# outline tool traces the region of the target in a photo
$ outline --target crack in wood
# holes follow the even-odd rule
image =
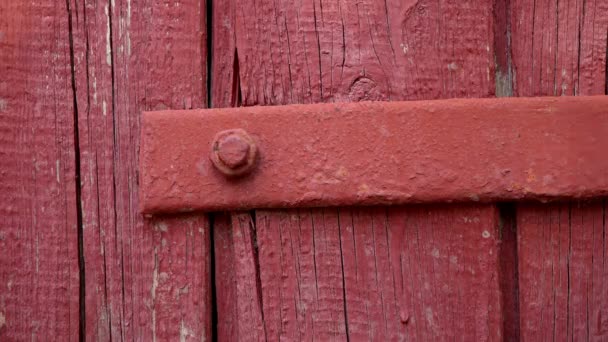
[[[72,19],[72,10],[70,4],[70,0],[66,0],[66,5],[68,20],[69,44],[71,79],[71,86],[73,101],[73,121],[74,125],[73,130],[74,137],[75,181],[76,206],[77,224],[79,279],[79,328],[78,337],[79,341],[85,341],[86,331],[86,306],[85,308],[86,296],[85,268],[84,257],[82,205],[81,182],[80,151],[79,122],[79,117],[75,76],[74,49]]]

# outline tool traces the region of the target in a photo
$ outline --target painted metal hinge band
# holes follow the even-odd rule
[[[140,198],[143,212],[149,213],[295,207],[395,204],[427,202],[541,200],[608,196],[608,96],[587,97],[470,99],[399,102],[366,102],[147,112],[143,115],[140,156]]]

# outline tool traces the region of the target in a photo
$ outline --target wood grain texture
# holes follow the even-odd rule
[[[205,215],[189,215],[144,219],[138,211],[138,140],[140,115],[143,110],[203,108],[206,104],[206,30],[204,1],[115,0],[109,1],[70,1],[70,14],[72,19],[75,69],[75,87],[78,110],[80,145],[85,293],[85,336],[87,340],[203,340],[211,338],[211,312],[209,226]]]
[[[265,330],[268,340],[289,339],[395,339],[406,338],[425,339],[470,337],[484,341],[502,338],[502,306],[498,278],[499,237],[494,232],[500,223],[493,205],[472,206],[467,209],[449,206],[392,208],[387,216],[387,209],[329,209],[273,211],[257,211],[251,219],[255,224],[253,242],[234,239],[226,250],[215,240],[216,259],[227,253],[226,260],[239,267],[256,267],[244,257],[259,254],[259,268],[240,272],[251,277],[216,277],[219,319],[239,317],[241,323],[253,314],[258,331]],[[495,95],[493,1],[358,1],[265,2],[236,1],[214,2],[213,20],[212,103],[214,107],[368,100],[405,100],[459,97],[490,97]],[[227,302],[235,297],[251,298],[253,279],[259,276],[261,312],[233,312],[237,306]],[[235,335],[228,326],[219,325],[218,340],[230,340]],[[418,232],[421,236],[418,242],[407,239]],[[464,217],[480,220],[465,223]],[[471,239],[461,240],[460,232]],[[403,274],[414,276],[401,281]],[[354,222],[354,230],[344,222]],[[256,339],[259,335],[252,335],[244,339]],[[245,248],[251,251],[234,253]]]
[[[341,210],[339,215],[349,335],[353,340],[498,340],[502,338],[500,302],[498,295],[498,256],[495,252],[498,240],[498,212],[487,206],[438,206],[413,206],[405,208]]]
[[[498,240],[497,211],[474,205],[468,206],[414,206],[406,208],[324,209],[277,211],[257,211],[256,219],[264,319],[268,340],[346,339],[346,334],[352,340],[447,340],[457,338],[468,340],[499,340],[502,336],[502,317],[499,298],[498,287],[498,255],[495,251]]]
[[[606,340],[608,336],[608,314],[606,310],[608,275],[604,267],[606,256],[605,231],[605,219],[606,203],[599,199],[591,203],[531,204],[520,204],[517,210],[520,316],[521,339],[525,341],[550,340]],[[517,0],[511,2],[511,28],[513,87],[515,96],[580,95],[606,94],[608,87],[606,76],[608,48],[608,3],[600,0],[578,1],[531,1]]]
[[[232,0],[214,6],[213,34],[214,38],[213,74],[222,77],[214,82],[212,92],[214,106],[225,106],[235,97],[233,77],[236,56],[243,105],[259,105],[337,101],[420,99],[430,99],[454,97],[486,97],[494,94],[494,71],[492,1],[482,0],[464,2],[415,0],[360,1],[354,4],[343,1],[314,1],[295,3],[288,1],[261,2]]]
[[[220,340],[235,341],[249,340],[258,341],[266,340],[266,333],[263,321],[259,278],[256,272],[258,265],[255,224],[251,217],[248,213],[235,213],[231,214],[219,214],[214,217],[214,246],[215,278],[217,298],[215,303],[218,317],[217,326]]]
[[[590,203],[578,203],[555,205],[520,205],[518,209],[520,290],[521,320],[522,340],[536,341],[543,340],[605,340],[608,336],[608,296],[606,260],[608,249],[606,243],[605,202],[599,201]]]
[[[347,324],[349,337],[355,340],[449,340],[453,339],[472,340],[501,340],[503,336],[503,313],[498,281],[499,277],[498,257],[499,234],[497,213],[492,206],[478,206],[464,207],[441,205],[443,206],[378,209],[352,209],[339,215]]]
[[[329,209],[317,209],[310,211],[257,211],[256,216],[256,226],[259,254],[259,267],[264,318],[268,339],[274,341],[282,339],[299,340],[345,340],[347,336],[345,309],[343,296],[344,292],[342,274],[340,232],[337,211]]]
[[[65,2],[43,1],[1,1],[0,7],[0,78],[0,341],[44,340],[52,336],[57,340],[76,341],[79,335],[79,288],[77,199],[76,195],[74,141],[74,113],[70,61],[69,26]]]
[[[514,95],[521,96],[576,95],[591,95],[606,94],[606,70],[608,35],[608,2],[601,0],[534,1],[520,0],[511,0],[510,33],[512,48]]]
[[[69,27],[65,3],[46,1],[5,1],[0,4],[0,78],[0,210],[0,312],[0,340],[35,340],[53,336],[59,340],[78,340],[79,319],[78,226],[76,199],[74,142],[74,114],[70,62]]]

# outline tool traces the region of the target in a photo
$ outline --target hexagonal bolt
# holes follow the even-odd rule
[[[240,176],[249,173],[255,166],[257,154],[257,146],[251,137],[242,129],[237,128],[219,132],[213,140],[211,154],[210,158],[216,168],[222,173],[227,176]]]

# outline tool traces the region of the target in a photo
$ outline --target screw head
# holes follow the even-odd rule
[[[219,132],[215,137],[212,144],[211,156],[211,160],[216,168],[222,173],[227,176],[240,176],[248,173],[254,168],[257,154],[257,148],[252,138],[242,129],[237,128]]]

